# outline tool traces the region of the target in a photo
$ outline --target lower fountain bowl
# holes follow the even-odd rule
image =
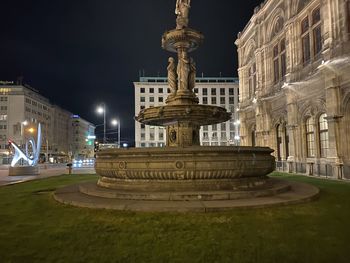
[[[106,188],[121,190],[144,191],[166,191],[239,190],[246,190],[263,188],[266,183],[267,179],[266,175],[272,172],[275,167],[274,157],[270,154],[274,151],[266,147],[213,147],[193,146],[191,147],[139,148],[103,150],[97,154],[96,167],[96,171],[100,178],[97,185]]]

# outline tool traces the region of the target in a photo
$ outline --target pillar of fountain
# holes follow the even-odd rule
[[[223,108],[215,106],[205,105],[198,105],[198,99],[194,92],[196,72],[196,65],[194,59],[189,56],[190,52],[196,50],[203,41],[204,37],[201,33],[188,27],[188,16],[190,7],[187,1],[178,1],[177,6],[177,28],[164,33],[162,40],[162,48],[166,50],[177,54],[177,65],[173,57],[169,57],[168,74],[168,82],[171,92],[166,101],[166,106],[148,108],[141,111],[136,120],[147,125],[160,126],[166,126],[167,138],[166,145],[171,147],[200,145],[199,130],[201,125],[209,125],[224,122],[230,119],[231,115]]]

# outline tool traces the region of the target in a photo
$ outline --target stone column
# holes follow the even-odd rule
[[[244,146],[248,146],[249,142],[247,141],[249,140],[248,137],[249,136],[247,130],[248,132],[246,120],[243,116],[245,115],[244,113],[240,113],[240,131],[241,145]]]
[[[339,124],[340,120],[343,116],[329,116],[328,118],[327,116],[328,128],[328,132],[329,146],[327,154],[327,159],[331,160],[333,164],[333,176],[339,179],[341,179],[343,174],[342,168],[343,164],[343,162],[341,154],[341,136]]]
[[[295,161],[296,163],[296,156],[298,156],[297,151],[298,151],[297,144],[297,135],[298,113],[298,107],[296,102],[297,100],[297,95],[293,92],[289,90],[286,92],[287,110],[287,122],[286,129],[288,133],[289,137],[289,155],[287,159],[288,167],[288,172],[295,172],[296,166]]]
[[[333,176],[337,178],[341,178],[343,174],[342,168],[343,164],[341,147],[342,141],[339,123],[342,117],[340,109],[340,99],[341,93],[340,91],[339,80],[336,76],[326,81],[326,102],[327,112],[328,132],[329,146],[327,154],[327,158],[333,163]]]

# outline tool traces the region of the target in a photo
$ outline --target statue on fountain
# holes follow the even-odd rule
[[[175,60],[173,57],[169,57],[168,61],[169,63],[167,68],[168,74],[168,84],[170,88],[171,92],[170,96],[175,96],[177,91],[177,80],[176,65]]]
[[[177,20],[176,18],[177,25],[176,29],[182,29],[188,27],[189,19],[189,13],[191,0],[177,0],[176,6],[175,13],[177,16]]]

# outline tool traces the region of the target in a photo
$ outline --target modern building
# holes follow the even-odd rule
[[[26,141],[30,137],[36,137],[38,124],[40,122],[42,129],[42,146],[41,151],[42,155],[41,159],[47,161],[50,157],[51,161],[68,160],[73,151],[72,147],[74,138],[72,125],[74,121],[73,114],[53,104],[46,98],[38,93],[39,92],[28,85],[23,85],[12,82],[4,81],[0,81],[0,163],[7,163],[11,157],[8,141],[13,140],[24,149]],[[95,126],[91,124],[87,128],[89,135],[95,132],[90,128]],[[81,147],[81,152],[85,153],[85,148]]]
[[[48,143],[52,145],[52,151],[58,161],[66,161],[67,156],[69,160],[72,155],[72,142],[73,138],[72,129],[72,113],[56,105],[52,105],[53,126],[53,130],[56,132],[53,132],[52,143]]]
[[[254,10],[254,14],[235,42],[238,48],[239,62],[239,82],[241,93],[240,101],[241,141],[242,145],[268,146],[274,149],[279,169],[295,172],[327,176],[350,178],[350,17],[350,1],[344,0],[323,1],[319,0],[267,0]]]
[[[94,137],[95,126],[89,122],[83,119],[77,115],[73,115],[71,118],[71,136],[72,134],[71,147],[72,157],[76,159],[90,158],[94,158],[94,147],[95,149],[94,141],[95,135]]]
[[[196,78],[196,85],[194,90],[198,97],[200,104],[218,105],[225,108],[232,113],[232,119],[224,123],[201,127],[200,132],[200,137],[201,145],[235,145],[239,144],[239,133],[238,104],[239,91],[238,88],[238,79],[234,78],[224,78],[220,77],[216,78],[202,77]],[[170,92],[168,87],[167,78],[161,77],[140,77],[139,82],[134,82],[135,94],[135,117],[143,109],[150,107],[164,105],[166,99]],[[135,141],[136,147],[161,147],[165,146],[166,138],[166,132],[163,127],[150,126],[135,122]]]

